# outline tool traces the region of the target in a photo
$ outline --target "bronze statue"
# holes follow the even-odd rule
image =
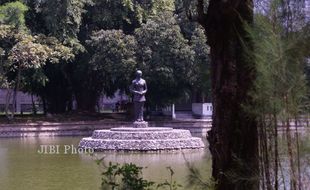
[[[145,95],[147,91],[147,88],[146,81],[140,77],[142,77],[142,71],[138,70],[136,72],[136,78],[133,80],[131,85],[130,86],[130,91],[133,93],[134,97],[133,96],[134,106],[135,122],[142,122],[144,121],[143,117],[143,113],[144,103],[146,100]]]

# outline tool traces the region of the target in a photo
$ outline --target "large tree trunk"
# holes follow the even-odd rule
[[[100,96],[98,93],[94,92],[92,92],[88,89],[84,89],[84,93],[83,91],[81,91],[78,93],[76,93],[76,97],[77,105],[78,110],[81,111],[93,113],[97,112],[96,111],[96,107],[98,100]],[[87,91],[88,90],[90,91]]]
[[[205,29],[211,49],[211,58],[212,64],[211,68],[212,82],[213,120],[212,129],[208,134],[208,139],[212,156],[212,175],[217,182],[216,190],[255,190],[259,189],[258,137],[257,132],[257,123],[255,115],[251,113],[249,108],[253,103],[249,93],[252,89],[255,78],[255,64],[245,56],[244,42],[248,48],[252,47],[250,39],[246,39],[246,33],[243,28],[243,22],[252,23],[253,17],[252,0],[228,0],[224,1],[216,0],[210,0],[207,14],[203,14],[203,0],[198,0],[198,6],[199,20]]]
[[[56,114],[65,113],[67,110],[67,106],[71,98],[73,92],[72,91],[72,87],[65,73],[71,71],[65,71],[66,63],[60,63],[56,64],[48,63],[44,66],[44,72],[46,76],[47,76],[49,80],[41,94],[45,99],[47,104],[47,111],[50,113]]]

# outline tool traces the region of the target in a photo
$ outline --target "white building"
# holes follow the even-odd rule
[[[32,111],[33,106],[33,102],[38,106],[41,102],[39,97],[26,93],[19,91],[18,90],[16,98],[16,102],[15,109],[17,113],[30,112]],[[13,106],[13,94],[14,94],[13,90],[4,89],[0,89],[0,112],[5,112],[6,106],[8,106],[9,110],[12,110]]]
[[[17,94],[16,99],[16,103],[15,107],[16,113],[20,113],[31,112],[33,111],[33,101],[38,111],[43,111],[43,107],[42,102],[40,98],[36,96],[31,94],[18,91]],[[99,109],[102,110],[114,110],[116,109],[115,105],[118,103],[122,103],[130,101],[129,100],[128,96],[120,94],[118,90],[112,99],[105,96],[101,96],[98,102]],[[13,105],[13,93],[14,93],[12,89],[8,90],[9,89],[1,89],[0,87],[0,113],[6,112],[5,111],[7,106],[10,111],[12,111]],[[74,107],[74,111],[76,108],[76,102],[74,102]]]

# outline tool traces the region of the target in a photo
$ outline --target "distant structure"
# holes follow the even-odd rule
[[[41,102],[40,98],[34,95],[33,95],[19,91],[17,93],[16,100],[16,104],[17,105],[13,105],[13,92],[12,92],[10,97],[10,94],[7,92],[10,92],[6,89],[0,89],[0,112],[5,112],[6,107],[6,103],[9,102],[8,107],[10,111],[12,110],[13,106],[15,106],[15,109],[17,113],[30,112],[32,112],[33,106],[33,102],[39,109],[41,106]]]
[[[124,107],[129,101],[130,103],[130,97],[129,97],[125,94],[121,93],[119,90],[115,92],[114,97],[108,97],[104,95],[102,95],[99,99],[97,104],[98,106],[98,111],[112,111],[110,110],[117,112],[125,109]]]
[[[305,3],[305,7],[304,10],[305,8],[306,19],[310,20],[310,0],[306,0]]]
[[[160,113],[169,117],[172,116],[173,118],[180,119],[205,118],[211,118],[212,114],[212,103],[198,103],[186,100],[182,100],[170,106],[162,108],[158,108],[158,110],[153,110],[154,114]],[[112,112],[125,111],[127,103],[131,102],[131,98],[125,94],[124,94],[117,90],[113,98],[102,95],[99,99],[97,103],[97,111],[103,112],[105,111]],[[33,103],[34,103],[38,112],[43,112],[43,105],[40,97],[19,91],[18,90],[16,101],[15,109],[17,113],[28,113],[33,111]],[[0,89],[0,113],[4,113],[6,108],[6,103],[8,100],[8,89]],[[13,107],[13,93],[12,91],[8,107],[10,112]],[[76,103],[74,100],[73,105],[73,110],[77,109]]]
[[[43,111],[43,105],[40,97],[19,91],[17,93],[15,109],[17,114],[18,113],[33,112],[33,102],[36,107],[37,111]],[[118,91],[117,91],[114,96],[115,97],[111,98],[105,96],[101,96],[98,101],[97,106],[98,104],[98,111],[103,111],[107,110],[111,111],[117,111],[121,110],[121,106],[127,103],[129,100],[128,96],[122,94]],[[13,90],[3,89],[5,88],[0,88],[0,112],[4,113],[5,111],[7,102],[9,102],[8,106],[8,110],[11,111],[13,110]],[[73,109],[74,111],[77,107],[76,106],[76,102],[72,103],[75,105]]]

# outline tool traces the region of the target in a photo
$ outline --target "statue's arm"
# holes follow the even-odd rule
[[[133,86],[133,82],[129,87],[130,92],[134,93],[135,94],[141,94],[141,92],[134,90]]]
[[[146,94],[147,90],[147,85],[145,81],[144,83],[144,91],[142,91],[142,94]]]

